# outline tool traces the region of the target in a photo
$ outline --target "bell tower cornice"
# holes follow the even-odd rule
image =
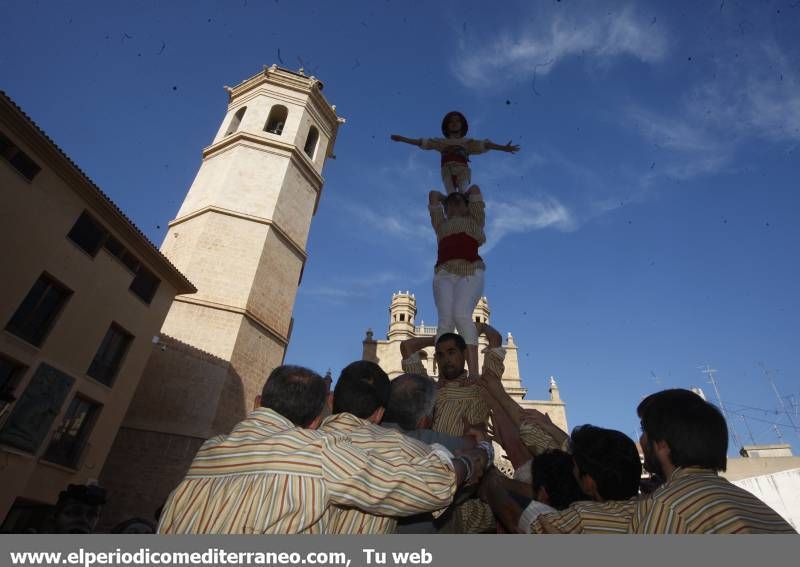
[[[264,66],[263,71],[245,80],[233,87],[225,87],[229,98],[229,105],[233,105],[238,99],[258,90],[261,86],[271,85],[285,88],[309,97],[311,103],[310,107],[322,118],[319,124],[329,131],[330,143],[328,147],[328,157],[331,157],[339,124],[345,123],[346,119],[337,115],[335,106],[330,104],[321,92],[324,86],[320,80],[313,76],[306,76],[301,72],[293,71],[274,65]]]

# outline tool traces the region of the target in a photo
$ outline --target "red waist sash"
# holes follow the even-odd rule
[[[470,262],[474,262],[482,260],[478,253],[479,244],[477,240],[465,233],[457,233],[445,237],[440,240],[438,244],[438,254],[436,266],[438,266],[449,261],[458,259]]]

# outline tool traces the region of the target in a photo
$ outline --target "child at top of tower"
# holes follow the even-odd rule
[[[468,130],[468,123],[464,115],[456,111],[451,111],[444,116],[442,123],[442,132],[445,138],[423,138],[413,139],[398,135],[391,135],[391,140],[403,142],[418,146],[422,149],[439,151],[441,155],[441,171],[443,183],[448,195],[454,192],[464,193],[471,184],[471,170],[469,164],[469,155],[481,154],[491,150],[496,150],[514,153],[519,150],[519,145],[512,145],[511,140],[505,145],[498,145],[488,140],[477,140],[465,137]]]

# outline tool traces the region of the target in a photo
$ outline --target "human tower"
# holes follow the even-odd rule
[[[520,149],[510,141],[502,146],[489,141],[467,138],[468,122],[462,112],[450,111],[442,120],[442,138],[410,138],[392,134],[392,140],[415,145],[422,149],[439,151],[441,155],[441,174],[445,193],[433,190],[429,194],[429,209],[432,226],[437,236],[438,249],[433,282],[433,295],[438,314],[437,339],[442,335],[457,330],[467,344],[467,364],[470,380],[478,379],[478,334],[471,314],[484,292],[485,280],[485,264],[477,251],[485,242],[485,206],[479,186],[472,184],[470,156],[493,150],[515,153]]]

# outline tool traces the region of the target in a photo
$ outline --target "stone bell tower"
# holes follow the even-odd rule
[[[105,483],[118,483],[114,475],[150,477],[162,499],[177,484],[200,443],[212,435],[226,432],[247,414],[270,371],[281,363],[291,334],[293,306],[307,256],[306,247],[312,217],[316,212],[323,186],[322,170],[333,150],[339,125],[344,122],[322,94],[323,84],[315,78],[272,65],[227,91],[228,108],[213,142],[203,150],[201,166],[175,219],[171,221],[161,251],[199,288],[196,294],[175,297],[114,447],[122,457],[146,463],[147,473],[136,472],[136,464],[114,474],[107,468],[103,475]],[[118,492],[136,493],[128,485]]]
[[[399,292],[393,293],[389,311],[390,317],[388,334],[389,340],[403,340],[411,338],[415,336],[415,328],[414,321],[417,311],[415,295],[407,291],[408,292]]]

